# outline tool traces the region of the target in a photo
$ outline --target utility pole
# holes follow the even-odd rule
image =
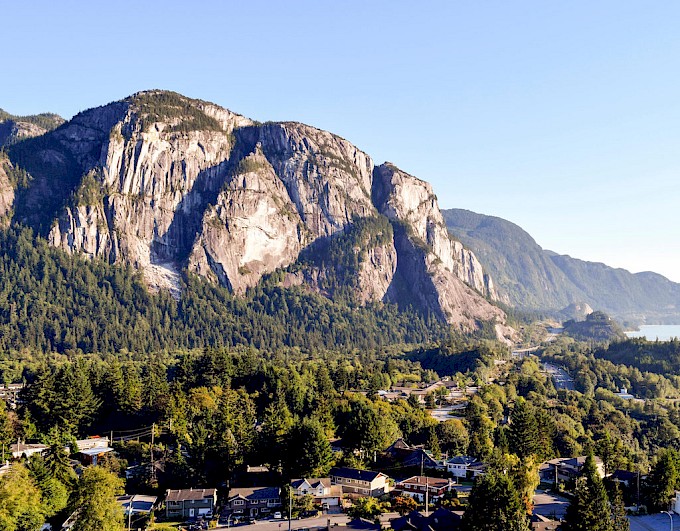
[[[155,424],[155,423],[152,424],[151,441],[150,455],[151,467],[151,478],[152,484],[155,484],[156,480],[156,473],[154,463],[153,449],[154,447]]]
[[[292,508],[292,504],[293,492],[292,485],[288,484],[289,494],[289,512],[288,527],[288,531],[291,531]]]
[[[425,516],[429,518],[429,477],[426,477],[426,481],[425,502]]]
[[[134,499],[135,495],[132,495],[129,502],[128,509],[128,531],[131,531],[131,519],[133,504]]]

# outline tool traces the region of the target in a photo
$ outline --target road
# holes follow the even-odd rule
[[[630,527],[630,531],[668,531],[671,529],[670,524],[670,517],[666,514],[652,514],[654,515],[638,516],[633,516],[629,517]],[[673,520],[673,525],[672,529],[676,531],[680,530],[680,515],[674,515]]]
[[[575,390],[574,381],[569,375],[562,367],[543,361],[542,363],[546,371],[554,380],[556,389]]]
[[[563,518],[569,503],[567,499],[550,493],[537,490],[534,496],[534,513],[543,516],[559,519]]]
[[[318,518],[310,518],[299,520],[292,520],[291,525],[291,531],[306,529],[310,531],[315,531],[319,528],[326,529],[329,518],[332,527],[346,525],[349,520],[346,514],[331,514],[325,515]],[[288,520],[262,520],[255,523],[256,524],[232,526],[233,529],[245,531],[288,531]],[[400,516],[396,513],[386,513],[380,516],[382,521],[387,523],[391,520]],[[227,529],[226,525],[224,526],[219,526],[215,529]]]

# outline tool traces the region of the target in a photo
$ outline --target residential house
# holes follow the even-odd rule
[[[165,498],[166,512],[166,517],[169,518],[177,517],[182,518],[188,518],[197,517],[203,515],[213,514],[217,501],[217,496],[216,489],[193,489],[167,490]]]
[[[12,408],[16,408],[19,401],[19,395],[21,391],[24,387],[24,384],[0,384],[0,400],[4,400]]]
[[[304,478],[292,480],[290,484],[295,496],[313,495],[314,499],[314,503],[325,508],[340,505],[343,492],[341,485],[333,485],[330,478]]]
[[[428,492],[429,501],[435,502],[447,492],[454,488],[454,482],[447,478],[441,478],[422,476],[414,476],[397,483],[395,490],[398,490],[402,496],[407,496],[416,499],[421,503],[425,501],[425,493]]]
[[[267,516],[268,515],[281,507],[281,490],[277,487],[254,487],[250,488],[234,488],[230,489],[228,499],[225,506],[222,511],[222,516],[233,515],[259,517]]]
[[[387,476],[379,472],[343,467],[331,469],[330,476],[332,485],[342,485],[343,493],[346,494],[364,497],[368,496],[375,497],[379,497],[389,492],[390,489]]]
[[[558,458],[547,461],[543,463],[539,466],[539,475],[541,482],[547,483],[565,482],[575,479],[579,475],[586,460],[586,456],[581,456],[572,458]],[[603,461],[598,457],[594,458],[598,474],[603,478],[605,477]]]
[[[397,463],[402,467],[414,467],[426,469],[446,469],[445,465],[443,461],[435,459],[431,452],[425,449],[421,446],[411,446],[406,443],[403,438],[399,438],[382,453],[387,457]]]
[[[486,464],[471,456],[457,456],[450,459],[446,462],[446,470],[458,479],[473,479],[482,474],[483,474],[486,468]]]
[[[123,508],[125,514],[128,515],[131,511],[131,514],[150,514],[157,504],[158,498],[154,496],[136,494],[132,495],[125,494],[117,497],[117,501]]]
[[[463,511],[453,511],[443,508],[438,508],[427,517],[418,511],[414,511],[407,515],[390,520],[391,528],[397,531],[445,531],[459,529],[462,521]]]
[[[43,444],[32,444],[21,442],[20,440],[15,444],[10,444],[10,452],[13,458],[18,459],[24,457],[28,458],[32,455],[37,454],[43,454],[48,448],[48,446]]]

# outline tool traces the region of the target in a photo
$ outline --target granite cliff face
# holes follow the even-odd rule
[[[9,222],[11,217],[14,200],[14,186],[7,171],[11,169],[11,163],[2,155],[0,155],[0,227],[5,227]]]
[[[82,113],[48,134],[16,144],[9,151],[10,158],[31,174],[30,185],[13,199],[16,220],[33,226],[59,248],[115,262],[127,262],[143,270],[150,287],[177,289],[177,276],[183,268],[221,284],[238,294],[257,284],[265,274],[282,270],[282,285],[303,284],[330,297],[348,297],[355,302],[388,301],[415,304],[464,329],[474,329],[482,321],[504,322],[504,313],[486,300],[498,298],[492,282],[473,254],[449,236],[430,185],[387,164],[376,168],[370,157],[344,139],[306,125],[290,122],[260,124],[212,104],[161,91],[149,91]]]

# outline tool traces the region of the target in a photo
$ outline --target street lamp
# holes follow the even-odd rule
[[[661,511],[661,512],[666,514],[669,516],[670,520],[670,531],[673,531],[673,519],[672,515],[670,511]]]

